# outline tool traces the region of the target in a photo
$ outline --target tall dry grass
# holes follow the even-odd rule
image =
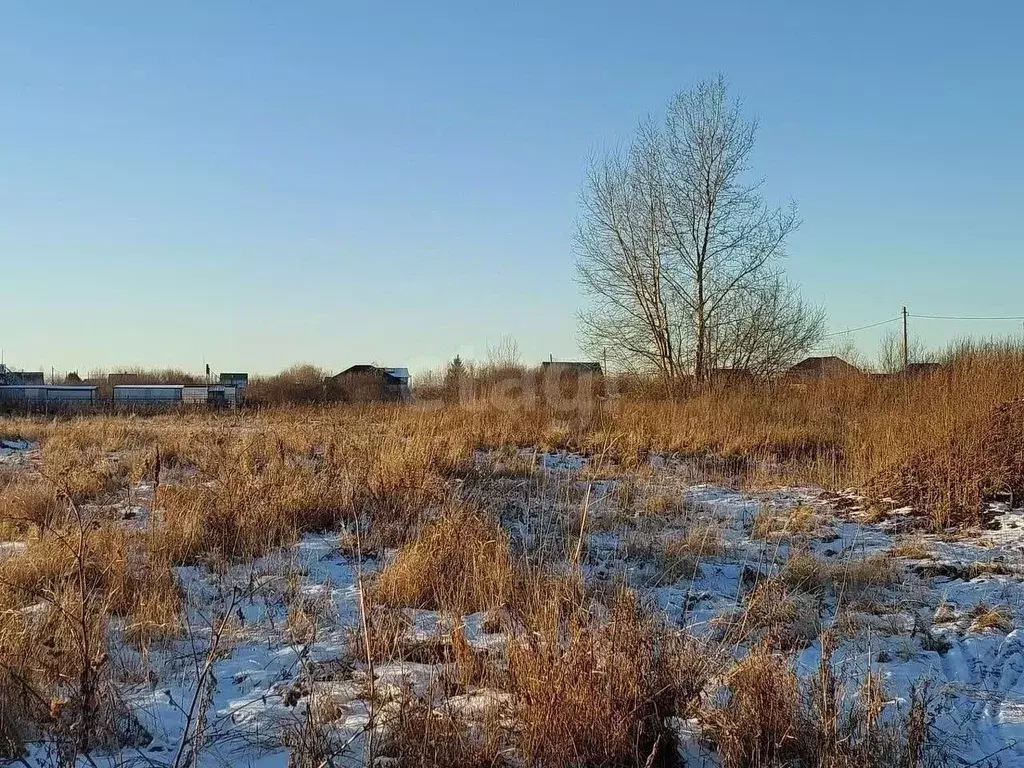
[[[76,705],[63,681],[89,668],[98,655],[76,666],[68,662],[86,632],[95,650],[109,642],[112,615],[141,644],[178,631],[181,607],[171,569],[176,564],[258,558],[312,530],[344,530],[363,555],[401,548],[369,591],[392,608],[370,617],[380,642],[368,644],[372,653],[391,654],[405,630],[394,606],[435,608],[457,615],[493,608],[510,640],[501,663],[477,659],[457,632],[437,646],[462,669],[460,686],[491,682],[509,693],[519,730],[465,752],[466,760],[493,758],[510,744],[529,765],[641,765],[657,763],[671,751],[666,717],[693,715],[712,671],[707,654],[694,654],[689,640],[660,622],[628,593],[593,595],[576,573],[546,571],[518,554],[489,512],[457,503],[458,489],[478,472],[480,450],[532,447],[587,453],[593,476],[621,476],[647,470],[651,452],[735,457],[750,478],[771,477],[870,488],[915,462],[929,462],[928,488],[959,481],[969,463],[982,479],[946,508],[941,494],[923,499],[938,523],[971,519],[983,497],[1013,483],[1014,466],[980,454],[952,451],[968,434],[983,434],[995,409],[1020,395],[1022,358],[1012,349],[959,356],[943,374],[915,380],[857,378],[792,387],[779,384],[711,391],[681,400],[604,400],[572,408],[510,399],[444,406],[289,407],[230,414],[94,417],[57,421],[23,419],[4,422],[3,431],[43,441],[42,455],[20,475],[5,475],[0,488],[0,525],[28,546],[23,554],[0,561],[0,609],[15,617],[0,634],[0,702],[23,696],[27,680],[42,710],[25,709],[25,719],[0,719],[0,741],[12,746],[46,723],[51,700],[73,713]],[[718,735],[733,765],[763,764],[811,749],[768,754],[772,743],[809,722],[801,691],[771,657],[757,657],[728,681],[734,693],[720,716]],[[794,648],[812,641],[819,627],[797,627],[801,598],[850,578],[805,561],[748,603],[742,631],[777,639],[781,625]],[[413,707],[393,746],[405,761],[435,760],[445,734],[465,735],[444,716]],[[129,494],[140,480],[155,494],[155,511],[145,527],[127,528],[104,509]],[[60,539],[87,529],[68,513],[68,504],[94,507],[81,550],[69,550]],[[671,561],[706,552],[707,536],[664,551]],[[61,616],[81,614],[84,593],[90,606],[80,627],[61,624]],[[400,733],[418,734],[431,749],[419,752]],[[53,643],[31,644],[40,633]]]
[[[395,560],[382,571],[375,584],[374,599],[388,605],[448,611],[460,615],[502,607],[511,601],[517,578],[507,534],[497,522],[462,504],[456,504],[449,508],[435,521],[427,525],[420,535],[399,553]]]

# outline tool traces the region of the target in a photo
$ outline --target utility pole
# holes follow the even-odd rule
[[[908,338],[907,318],[908,318],[907,308],[904,306],[902,311],[903,325],[903,369],[905,374],[907,370],[909,363]]]

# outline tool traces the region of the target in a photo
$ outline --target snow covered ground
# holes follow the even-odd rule
[[[802,614],[791,639],[798,670],[811,675],[820,663],[820,631],[833,628],[839,641],[831,661],[840,676],[855,682],[869,669],[881,674],[893,708],[906,701],[912,686],[928,683],[935,731],[962,765],[1024,765],[1024,509],[996,508],[991,529],[950,536],[923,530],[907,509],[880,517],[861,507],[857,497],[828,495],[807,487],[742,490],[713,485],[693,485],[684,465],[658,457],[643,478],[592,477],[584,456],[534,453],[528,473],[511,472],[484,485],[517,542],[532,547],[554,521],[569,519],[586,530],[583,570],[592,583],[624,577],[675,626],[711,643],[727,634],[730,622],[753,589],[774,579],[791,579],[790,559],[811,556],[833,568],[829,586],[790,590]],[[107,760],[169,766],[194,749],[201,765],[287,766],[291,745],[310,734],[333,745],[334,765],[362,765],[367,739],[387,731],[386,711],[371,723],[370,690],[379,704],[411,692],[425,695],[446,672],[446,663],[390,663],[368,668],[359,646],[360,578],[369,579],[382,562],[354,562],[337,534],[306,535],[295,547],[219,572],[198,565],[176,569],[188,604],[188,636],[142,652],[115,639],[118,685],[146,737]],[[471,689],[453,696],[435,695],[432,703],[470,713],[502,706],[502,692]],[[449,634],[452,620],[435,612],[406,610],[411,635],[425,640]],[[692,565],[664,558],[672,541],[694,536],[695,531],[716,543]],[[465,637],[475,649],[500,648],[509,638],[487,628],[482,614],[464,617]],[[715,765],[693,724],[679,723],[689,765]],[[33,446],[3,444],[0,460],[11,466],[29,461]],[[857,564],[890,562],[882,556],[895,556],[889,578],[869,579]],[[20,543],[0,543],[0,557],[18,557]],[[125,517],[125,525],[149,515],[144,505]],[[484,456],[481,463],[500,468],[500,459]],[[740,641],[729,653],[742,656],[747,646]],[[46,750],[39,746],[31,759],[42,761]],[[142,487],[135,502],[149,499]]]

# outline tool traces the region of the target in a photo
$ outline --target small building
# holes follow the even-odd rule
[[[177,404],[183,402],[184,385],[175,385],[157,384],[153,385],[135,384],[113,386],[113,403],[124,405],[164,405]]]
[[[12,370],[5,365],[0,364],[0,386],[5,385],[26,385],[43,386],[45,381],[43,372],[19,371]]]
[[[862,373],[857,367],[836,356],[825,356],[823,357],[808,357],[790,368],[786,374],[786,378],[794,380],[818,380],[836,378]]]
[[[549,405],[557,405],[557,401],[564,400],[574,401],[578,399],[604,395],[603,369],[599,362],[576,362],[546,361],[541,364],[540,375],[540,393],[543,400]]]
[[[398,380],[406,393],[407,395],[411,388],[411,376],[408,368],[402,367],[393,367],[391,368],[384,368],[385,372],[393,378]]]
[[[98,388],[94,386],[78,385],[37,385],[18,384],[0,386],[0,402],[7,404],[26,407],[77,406],[90,405],[96,403],[98,399]]]
[[[545,375],[556,375],[560,377],[564,375],[581,376],[594,376],[599,377],[603,376],[603,372],[601,364],[596,362],[576,362],[546,361],[541,363],[541,372]]]
[[[182,405],[209,406],[227,408],[235,408],[238,403],[238,390],[234,387],[215,385],[205,386],[183,386],[182,391]]]
[[[219,373],[219,384],[222,386],[233,387],[237,389],[244,389],[248,386],[249,378],[248,373]]]
[[[406,368],[386,368],[363,364],[353,366],[333,376],[326,378],[324,382],[325,394],[328,399],[346,402],[398,402],[406,399],[410,396],[409,384],[410,378]]]
[[[183,386],[181,400],[184,405],[205,405],[208,398],[208,386]]]

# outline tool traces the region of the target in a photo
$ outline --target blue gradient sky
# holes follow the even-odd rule
[[[503,336],[515,337],[526,359],[572,358],[577,352],[571,237],[579,187],[589,153],[627,140],[638,120],[701,78],[723,71],[762,126],[754,164],[772,201],[798,200],[804,225],[792,241],[788,269],[811,299],[825,303],[834,330],[895,316],[903,304],[922,314],[1024,314],[1024,259],[1019,228],[1024,200],[1024,6],[1015,2],[730,3],[478,2],[469,3],[9,2],[0,5],[0,343],[9,365],[65,370],[133,364],[266,371],[307,360],[335,369],[366,361],[422,367],[459,354],[478,356]],[[914,327],[932,344],[962,333],[1021,332],[1022,324],[919,321]],[[870,349],[882,328],[857,336]]]

